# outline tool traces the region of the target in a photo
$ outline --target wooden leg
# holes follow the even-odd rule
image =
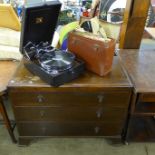
[[[32,138],[23,137],[25,138],[21,137],[19,137],[18,141],[18,145],[22,147],[22,146],[26,146],[30,145],[30,144],[32,140]]]
[[[119,138],[104,138],[106,139],[108,144],[115,146],[122,146],[123,144],[121,138],[122,137],[117,137]]]
[[[129,112],[132,114],[130,115],[134,114],[136,105],[137,101],[136,103],[138,96],[137,98],[137,93],[134,93],[132,96],[131,100],[131,104],[130,107],[131,105],[131,110]]]
[[[132,115],[128,114],[125,125],[124,130],[122,136],[122,140],[125,145],[128,145],[128,133],[129,127],[131,116]]]
[[[125,125],[124,131],[122,137],[122,139],[125,145],[128,145],[128,143],[129,137],[128,139],[129,135],[128,137],[129,133],[129,127],[131,122],[131,118],[135,111],[136,104],[138,96],[137,98],[138,93],[137,95],[137,93],[133,93],[132,97],[131,98],[131,103],[129,107],[129,110],[127,118]]]
[[[0,113],[1,113],[6,127],[8,131],[13,143],[16,143],[17,142],[13,132],[13,129],[12,128],[9,120],[6,112],[5,107],[4,107],[2,98],[0,96]]]

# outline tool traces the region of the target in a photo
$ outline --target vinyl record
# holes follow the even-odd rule
[[[53,70],[62,71],[63,71],[72,67],[73,62],[75,58],[75,55],[73,53],[60,51],[61,50],[56,50],[52,52],[50,57],[49,58],[49,54],[48,52],[48,57],[46,57],[46,53],[44,56],[41,61],[41,66],[45,69],[49,71],[49,72]]]

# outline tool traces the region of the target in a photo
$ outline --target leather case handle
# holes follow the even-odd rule
[[[93,49],[96,51],[98,51],[100,47],[98,44],[94,44]]]
[[[74,45],[76,45],[80,43],[80,40],[77,40],[76,38],[72,38],[74,39],[70,42]]]

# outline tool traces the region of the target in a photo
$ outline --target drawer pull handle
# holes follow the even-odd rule
[[[98,111],[96,112],[97,118],[101,118],[102,114],[102,112],[100,111]]]
[[[102,95],[98,95],[98,102],[101,103],[103,102],[104,96]]]
[[[95,127],[94,130],[95,130],[95,134],[98,134],[100,130],[100,127]]]
[[[40,115],[42,118],[45,114],[45,111],[40,111]]]
[[[42,95],[38,95],[37,98],[38,102],[41,103],[44,101],[44,97]]]

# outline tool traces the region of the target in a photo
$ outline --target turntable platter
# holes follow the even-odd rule
[[[41,64],[41,66],[47,70],[51,70],[55,69],[53,70],[63,71],[72,67],[73,62],[75,58],[75,55],[73,53],[67,52],[63,52],[59,50],[54,50],[56,51],[53,51],[50,57],[46,57],[45,59],[45,57],[46,53],[44,56],[44,59],[42,59]],[[48,55],[49,56],[49,52]]]

